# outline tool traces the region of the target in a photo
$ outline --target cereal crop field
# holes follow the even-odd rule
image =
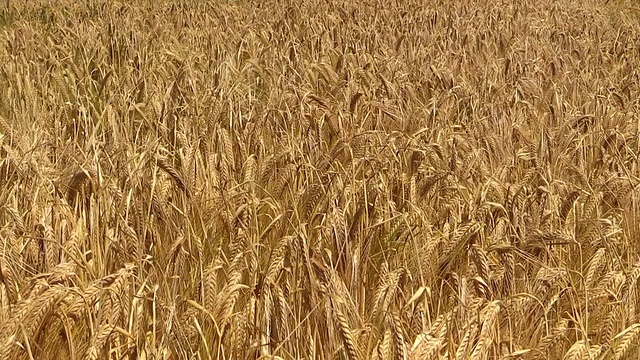
[[[238,0],[82,0],[3,0],[0,6],[0,360],[119,359],[639,359],[640,353],[640,6],[633,0],[389,0]]]

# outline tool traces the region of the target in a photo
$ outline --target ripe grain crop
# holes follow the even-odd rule
[[[637,359],[640,355],[640,227],[638,201],[640,178],[640,9],[630,0],[481,1],[281,0],[255,1],[162,0],[121,1],[11,0],[0,9],[0,359]]]

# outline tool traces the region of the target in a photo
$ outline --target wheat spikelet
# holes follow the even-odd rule
[[[382,340],[376,348],[376,355],[378,359],[388,359],[391,353],[392,345],[392,337],[393,337],[391,329],[386,329]]]
[[[245,304],[242,314],[240,314],[241,319],[240,322],[239,336],[236,340],[236,348],[239,354],[247,353],[247,347],[250,342],[254,337],[253,329],[255,329],[256,325],[255,313],[256,311],[256,298],[252,296]]]
[[[489,263],[485,252],[480,246],[476,244],[472,244],[470,247],[470,251],[472,258],[481,277],[485,282],[485,283],[489,284],[491,280],[490,273]]]
[[[545,354],[550,347],[561,338],[565,335],[568,330],[569,323],[567,319],[561,319],[551,332],[540,340],[537,345],[535,352],[539,354]]]
[[[592,258],[588,266],[585,278],[585,286],[588,287],[592,286],[594,283],[595,277],[601,266],[604,259],[605,252],[605,248],[599,248],[596,252]]]
[[[44,245],[45,268],[50,271],[59,264],[60,260],[60,244],[55,240],[54,233],[52,227],[47,224],[43,225],[44,230],[43,233],[43,238],[48,240],[48,242],[44,242],[43,247]]]
[[[294,178],[294,174],[296,170],[296,166],[293,164],[288,164],[278,173],[279,177],[274,181],[272,189],[272,196],[276,197],[280,197],[286,189],[287,185],[291,183]]]
[[[288,321],[289,311],[286,299],[284,292],[280,286],[274,285],[273,290],[275,294],[276,313],[275,320],[276,331],[277,339],[281,341],[286,338],[289,330],[288,327]]]
[[[19,235],[24,234],[25,230],[25,227],[24,222],[21,215],[18,210],[15,206],[6,206],[5,208],[7,212],[11,215],[14,222],[15,229],[17,234]]]
[[[319,205],[319,201],[323,195],[323,189],[321,185],[317,184],[311,184],[305,192],[305,206],[302,212],[305,219],[309,219]]]
[[[157,157],[157,161],[158,167],[166,172],[181,190],[183,190],[187,196],[191,195],[189,190],[186,185],[182,177],[174,167],[169,163],[168,159],[161,157]]]
[[[633,318],[636,313],[638,297],[637,294],[637,283],[640,276],[640,267],[636,264],[631,272],[627,276],[627,280],[624,287],[622,296],[623,302],[627,304],[627,308],[626,310],[628,318]]]
[[[270,257],[269,264],[265,277],[265,281],[272,283],[275,283],[277,277],[284,264],[284,258],[290,238],[289,237],[285,237],[280,239],[274,249]]]
[[[476,322],[474,321],[467,325],[467,329],[461,339],[455,354],[455,359],[465,359],[469,356],[468,354],[469,350],[469,346],[473,340],[477,335],[478,326]]]
[[[8,296],[8,300],[10,304],[15,304],[18,300],[18,296],[19,290],[18,285],[14,276],[13,271],[7,264],[4,251],[0,248],[0,279],[4,283],[6,292]]]
[[[228,278],[227,282],[221,291],[218,297],[219,301],[218,304],[219,324],[225,324],[230,318],[239,295],[239,291],[243,286],[239,283],[242,275],[239,265],[242,255],[238,254],[234,259],[232,263],[232,271]]]
[[[206,157],[206,161],[205,166],[207,170],[206,176],[207,182],[206,182],[212,190],[217,191],[221,191],[223,183],[220,178],[224,179],[219,172],[219,167],[220,169],[218,154],[207,152]]]
[[[565,198],[560,207],[559,211],[560,221],[565,222],[569,213],[571,210],[575,202],[578,198],[580,194],[579,191],[573,191]]]
[[[66,308],[65,315],[73,319],[80,319],[82,314],[93,306],[101,290],[98,286],[94,284],[88,287],[78,296],[72,296],[73,301],[68,301],[68,304]]]
[[[352,294],[349,290],[338,271],[331,269],[326,269],[324,276],[326,280],[325,285],[328,293],[331,294],[332,303],[335,308],[339,308],[347,317],[350,323],[360,323],[360,319],[358,316],[357,309]]]
[[[497,320],[497,316],[500,309],[499,301],[493,301],[486,306],[481,312],[480,315],[483,320],[477,344],[476,344],[471,356],[471,359],[483,359],[487,357],[487,353],[489,350],[488,346],[494,341],[494,325]]]
[[[358,359],[357,345],[353,336],[352,335],[352,331],[344,315],[339,309],[333,307],[332,311],[335,317],[335,321],[338,328],[340,337],[343,343],[348,359]]]
[[[114,332],[115,326],[111,324],[102,324],[96,332],[91,342],[91,344],[85,353],[84,358],[92,360],[96,360],[100,358],[102,350],[105,345]]]
[[[65,240],[62,247],[63,251],[62,252],[61,261],[68,262],[72,261],[77,263],[81,263],[82,256],[78,245],[80,240],[78,235],[83,235],[82,224],[81,222],[77,222],[73,231],[70,232],[70,236]]]
[[[223,161],[228,169],[235,172],[235,159],[234,155],[233,144],[228,130],[222,127],[218,127],[218,136],[222,144],[223,150]]]
[[[417,191],[417,175],[413,174],[415,175],[409,177],[408,182],[408,200],[410,204],[417,204],[418,197],[417,196],[418,192]]]
[[[599,217],[597,212],[599,205],[602,200],[603,194],[602,192],[597,192],[597,193],[589,195],[586,201],[583,206],[583,217],[586,219],[595,219]]]
[[[204,301],[203,301],[205,309],[213,309],[215,305],[217,292],[217,272],[222,266],[222,264],[218,258],[214,258],[204,271],[203,276],[203,285]]]
[[[57,265],[51,269],[51,274],[47,279],[47,283],[53,285],[64,283],[66,283],[75,277],[77,265],[73,263],[65,262]]]
[[[404,332],[401,325],[401,321],[399,316],[395,313],[388,316],[390,327],[392,331],[394,344],[394,354],[396,359],[406,359],[407,353],[407,349]]]
[[[623,359],[625,355],[634,342],[636,338],[640,332],[640,324],[637,323],[630,326],[615,336],[613,340],[617,340],[617,344],[613,349],[613,354],[615,359]]]
[[[590,359],[599,358],[605,347],[601,345],[591,345],[588,350],[587,354],[582,358],[584,359]]]
[[[448,313],[439,315],[431,325],[429,331],[434,337],[439,338],[444,337],[450,327],[449,323],[452,317],[451,313]]]
[[[640,264],[635,264],[633,268],[633,269],[627,276],[626,286],[628,290],[635,288],[638,282],[638,279],[640,279]]]
[[[359,134],[350,139],[348,145],[340,143],[336,143],[334,148],[332,149],[331,154],[332,154],[331,158],[338,158],[341,156],[338,154],[346,152],[351,154],[351,158],[355,160],[361,159],[366,157],[367,151],[368,141],[366,136],[362,134]],[[326,166],[325,166],[328,170],[331,161],[327,161]]]
[[[196,134],[193,134],[190,140],[185,139],[186,143],[186,149],[182,158],[181,161],[184,165],[186,179],[191,188],[198,180],[198,175],[200,171],[201,167],[199,166],[201,158],[200,159],[198,148],[199,150],[201,139],[201,135],[193,136]]]
[[[580,360],[584,358],[589,356],[589,343],[585,340],[578,340],[568,350],[563,357],[563,360]]]
[[[376,292],[373,314],[380,314],[389,310],[390,304],[394,301],[396,296],[396,292],[400,279],[403,274],[404,270],[402,269],[397,269],[390,273],[389,273],[380,285]]]
[[[9,353],[13,343],[17,335],[16,332],[20,325],[24,320],[32,309],[34,299],[27,299],[22,301],[13,308],[9,318],[2,324],[0,324],[0,339],[6,340],[4,348],[5,354]]]
[[[311,357],[317,356],[316,355],[316,348],[317,344],[312,335],[312,329],[309,325],[305,327],[304,339],[305,339],[303,344],[304,348],[303,352]]]
[[[244,177],[243,182],[248,189],[254,189],[254,182],[256,178],[257,167],[256,156],[252,154],[245,162],[243,169]]]
[[[509,253],[499,255],[505,267],[504,277],[502,278],[503,284],[503,293],[508,295],[512,292],[514,288],[515,278],[515,260],[513,254]]]
[[[123,304],[122,296],[120,292],[116,292],[112,290],[112,292],[106,293],[105,298],[104,305],[100,309],[100,310],[106,320],[107,318],[110,323],[120,323],[123,314],[126,310]]]
[[[243,252],[246,251],[248,243],[248,237],[244,228],[240,227],[236,229],[236,233],[229,247],[229,256],[233,259],[240,255],[244,255]]]
[[[278,158],[274,155],[270,155],[265,158],[262,158],[258,171],[256,175],[256,181],[260,184],[266,184],[270,181],[273,174],[275,173],[276,167],[278,164]]]
[[[11,335],[6,338],[6,340],[1,344],[0,351],[0,357],[1,355],[3,359],[10,359],[10,356],[12,352],[15,339],[15,335]]]
[[[612,271],[604,276],[596,287],[600,288],[605,289],[612,294],[617,297],[619,297],[625,283],[627,279],[622,271]]]
[[[242,314],[238,314],[233,317],[230,328],[231,334],[229,335],[230,339],[230,350],[229,352],[231,356],[240,357],[246,349],[246,338],[247,336],[246,331],[247,327],[246,320]]]
[[[25,317],[20,325],[24,329],[23,333],[26,340],[31,341],[35,340],[35,338],[42,329],[45,323],[49,320],[49,316],[55,304],[65,295],[66,291],[63,287],[55,286],[47,290],[37,297],[37,299],[31,303],[31,312]]]
[[[424,302],[417,300],[424,295],[424,288],[421,288],[414,293],[414,294],[404,307],[409,315],[409,321],[407,333],[410,338],[414,334],[420,334],[427,331],[428,328],[426,322],[426,315],[424,306]],[[413,306],[413,310],[409,309]],[[416,300],[417,304],[413,302]]]

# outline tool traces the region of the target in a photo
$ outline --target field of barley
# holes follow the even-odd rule
[[[236,0],[83,0],[9,0],[0,4],[0,359],[144,359],[638,359],[640,352],[640,11],[634,0],[393,0]]]

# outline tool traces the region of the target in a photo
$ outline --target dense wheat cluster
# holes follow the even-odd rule
[[[11,1],[1,6],[0,25],[0,359],[634,359],[640,356],[640,203],[640,9],[631,1],[322,0],[216,1],[195,0],[131,1]]]

